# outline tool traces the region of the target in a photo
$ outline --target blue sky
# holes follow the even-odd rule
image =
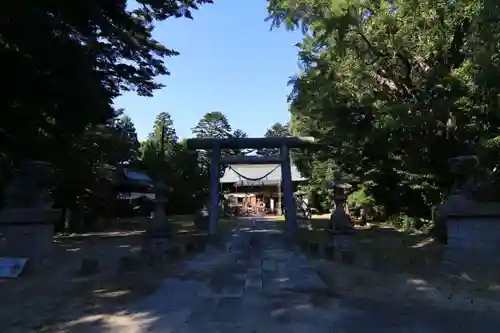
[[[123,95],[115,101],[115,106],[124,108],[135,124],[140,139],[145,138],[150,131],[156,114],[165,111],[171,113],[179,138],[191,137],[191,129],[207,111],[220,111],[227,115],[233,129],[239,128],[247,132],[249,136],[261,136],[269,126],[275,122],[285,122],[289,120],[288,108],[286,98],[291,89],[287,85],[288,78],[298,71],[296,43],[302,38],[298,32],[290,32],[283,28],[269,30],[270,22],[265,23],[267,0],[215,0],[215,4],[202,6],[199,10],[193,13],[194,20],[180,19],[171,19],[158,25],[154,37],[167,46],[180,52],[179,56],[166,59],[166,64],[172,75],[158,79],[167,86],[157,91],[153,98],[139,97],[132,93]]]

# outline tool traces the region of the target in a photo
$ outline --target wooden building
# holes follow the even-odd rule
[[[277,164],[238,164],[236,165],[229,165],[220,181],[223,190],[230,207],[236,207],[244,212],[248,212],[264,214],[282,214],[282,206],[281,165]],[[306,180],[300,173],[292,162],[291,168],[292,180],[295,191],[298,185]]]

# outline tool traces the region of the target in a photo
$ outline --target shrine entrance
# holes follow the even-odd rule
[[[294,234],[297,228],[297,220],[295,202],[293,195],[293,191],[291,169],[291,162],[289,150],[292,148],[303,148],[314,143],[314,138],[308,137],[291,137],[247,138],[218,139],[214,138],[195,138],[186,140],[188,149],[211,150],[210,179],[209,230],[209,234],[214,235],[217,231],[217,227],[219,211],[220,169],[220,165],[251,164],[279,164],[281,167],[283,189],[285,221],[285,232],[290,235]],[[221,150],[226,149],[262,149],[265,148],[276,148],[281,150],[279,156],[249,156],[221,157]]]

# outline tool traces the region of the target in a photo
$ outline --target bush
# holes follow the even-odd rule
[[[373,219],[377,215],[379,214],[379,210],[375,203],[373,196],[369,192],[368,187],[361,187],[361,188],[351,193],[348,197],[347,202],[349,207],[349,211],[355,216],[361,216],[361,209],[364,209],[366,214],[368,215],[369,219]]]
[[[373,205],[372,208],[373,218],[376,219],[380,219],[380,220],[384,219],[386,215],[385,212],[385,208],[381,205]]]
[[[370,205],[374,205],[375,202],[373,197],[368,193],[368,189],[365,187],[361,187],[361,188],[351,193],[348,197],[348,203],[350,206],[357,207],[365,206]]]
[[[393,227],[399,230],[402,230],[407,232],[416,231],[427,233],[432,229],[433,225],[432,221],[417,217],[413,217],[403,214],[394,215],[389,218],[388,221]]]
[[[326,200],[322,200],[319,204],[319,208],[320,213],[327,213],[331,211],[332,207],[331,202],[329,200],[325,199]]]

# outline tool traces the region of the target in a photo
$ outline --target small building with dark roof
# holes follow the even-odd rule
[[[117,166],[114,174],[115,180],[116,201],[114,211],[115,216],[126,217],[138,215],[145,216],[149,215],[154,208],[155,193],[155,189],[153,181],[146,173],[130,169],[126,166]]]
[[[130,170],[126,168],[118,169],[118,174],[117,189],[120,197],[128,199],[135,199],[139,197],[147,197],[154,200],[155,196],[154,185],[152,180],[146,173],[135,171]]]

